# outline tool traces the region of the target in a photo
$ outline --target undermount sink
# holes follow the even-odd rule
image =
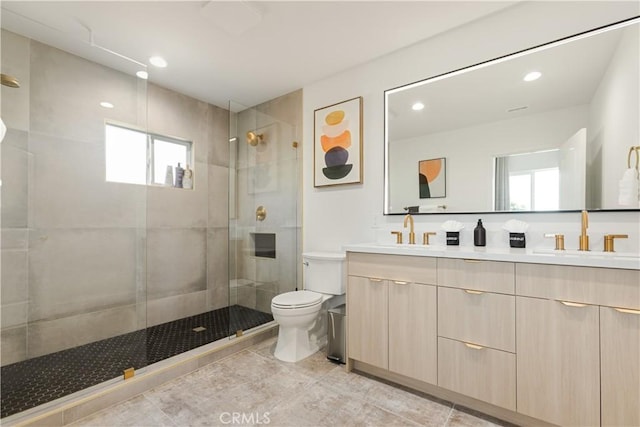
[[[563,256],[596,257],[623,258],[632,258],[640,259],[640,254],[620,252],[587,251],[571,250],[540,249],[534,249],[532,252],[536,254]]]

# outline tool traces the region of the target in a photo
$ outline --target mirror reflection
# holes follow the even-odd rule
[[[627,157],[630,147],[639,145],[640,43],[638,18],[564,40],[391,90],[385,91],[385,214],[406,212],[407,208],[423,213],[438,212],[544,211],[594,209],[639,209],[638,200],[623,200],[619,195],[619,182],[628,166]],[[437,172],[424,167],[438,163]],[[436,192],[424,190],[438,188]]]

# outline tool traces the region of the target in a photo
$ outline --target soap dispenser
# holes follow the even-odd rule
[[[483,220],[479,219],[477,225],[474,230],[474,245],[477,246],[486,246],[486,231],[484,227],[483,226],[482,221]]]

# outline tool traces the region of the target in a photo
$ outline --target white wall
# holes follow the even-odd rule
[[[303,250],[340,250],[343,244],[374,241],[379,233],[385,235],[389,228],[398,229],[402,216],[383,216],[383,132],[384,90],[506,54],[638,15],[640,5],[636,2],[537,2],[523,3],[334,76],[304,87],[303,115],[304,157]],[[313,110],[362,95],[364,102],[364,180],[363,184],[321,188],[313,188]],[[603,232],[628,232],[631,238],[620,242],[619,250],[638,248],[638,213],[599,213],[591,216],[592,247],[600,245],[602,240],[592,235]],[[517,215],[517,218],[531,223],[530,234],[537,236],[543,232],[567,232],[567,247],[572,248],[571,231],[579,228],[579,216],[574,213]],[[468,229],[475,223],[476,215],[430,215],[417,218],[417,229],[436,228],[450,216],[469,223]],[[493,230],[500,242],[504,242],[498,224],[515,215],[511,214],[495,214],[484,221],[491,237]]]
[[[640,138],[640,128],[638,124],[640,97],[640,83],[637,78],[640,66],[636,59],[640,44],[640,36],[637,25],[626,29],[620,41],[604,77],[593,98],[590,111],[590,128],[589,143],[591,170],[595,172],[591,182],[599,199],[592,202],[597,206],[618,206],[618,193],[604,190],[605,189],[617,188],[617,183],[627,166],[627,157],[630,146],[636,145]]]

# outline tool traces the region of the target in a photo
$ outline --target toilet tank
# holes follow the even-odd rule
[[[302,254],[304,269],[304,289],[324,294],[341,295],[345,293],[346,279],[346,257],[345,253],[331,252],[310,252]]]

